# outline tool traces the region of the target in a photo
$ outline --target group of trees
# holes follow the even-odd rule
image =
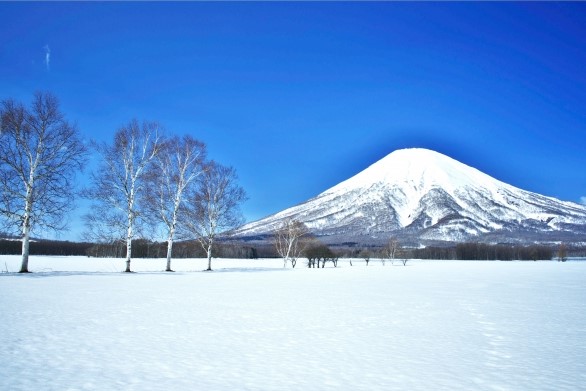
[[[347,254],[348,256],[362,258],[368,267],[371,259],[379,259],[383,266],[389,261],[393,264],[396,258],[400,258],[404,266],[406,266],[408,260],[407,253],[400,244],[397,238],[391,236],[383,246],[376,246],[360,248],[355,249]]]
[[[327,246],[319,241],[313,238],[308,244],[304,252],[305,256],[307,259],[307,266],[310,268],[319,268],[321,260],[322,269],[327,262],[332,262],[335,268],[337,265],[339,257]]]
[[[307,267],[312,268],[324,268],[327,262],[331,262],[336,268],[340,256],[329,247],[311,234],[305,224],[295,219],[287,218],[275,229],[273,238],[274,242],[274,247],[279,257],[283,259],[285,268],[289,262],[294,269],[299,258],[303,257],[307,259]],[[386,260],[393,262],[402,252],[399,241],[392,236],[382,248],[372,249],[364,248],[353,254],[348,255],[363,258],[367,266],[372,256],[381,260],[384,266]],[[406,258],[401,261],[406,265],[407,261]]]
[[[94,201],[91,212],[85,216],[89,237],[102,242],[114,242],[124,236],[126,245],[126,271],[131,272],[132,244],[134,239],[144,235],[144,228],[162,227],[167,244],[166,271],[172,271],[171,263],[174,240],[178,237],[198,240],[205,251],[208,259],[208,270],[211,270],[212,249],[218,233],[238,225],[242,221],[238,206],[246,197],[244,190],[237,183],[237,176],[234,169],[206,159],[206,149],[204,144],[190,136],[178,137],[165,137],[161,126],[154,122],[139,122],[134,120],[116,132],[113,143],[94,144],[102,159],[99,169],[91,175],[91,186],[84,191],[84,195]]]
[[[20,272],[28,272],[29,245],[32,230],[41,228],[57,231],[64,229],[65,214],[72,209],[76,195],[75,175],[82,170],[93,149],[99,155],[98,169],[91,174],[91,183],[81,194],[93,202],[90,213],[85,216],[87,230],[86,239],[104,244],[119,243],[122,237],[125,241],[126,271],[131,272],[132,247],[135,240],[162,229],[166,239],[167,270],[171,271],[173,244],[177,237],[198,240],[208,258],[208,270],[211,270],[212,251],[218,233],[238,225],[242,219],[238,206],[246,197],[244,190],[238,185],[235,169],[207,159],[205,144],[191,137],[167,136],[161,125],[155,122],[133,120],[116,131],[113,142],[92,142],[89,147],[83,143],[77,128],[66,120],[55,97],[49,93],[37,93],[30,108],[11,99],[0,102],[0,216],[5,230],[18,231],[22,246],[22,263]]]
[[[337,253],[311,235],[305,225],[299,221],[292,219],[286,219],[277,228],[274,233],[274,247],[279,257],[283,258],[285,268],[289,261],[294,269],[300,257],[306,257],[308,267],[322,267],[330,261],[336,266],[339,257],[350,258],[350,265],[352,265],[351,258],[362,258],[367,266],[373,258],[385,265],[388,260],[392,263],[398,258],[405,267],[409,259],[491,260],[551,260],[555,252],[551,247],[542,245],[533,245],[525,246],[500,244],[494,245],[482,243],[461,243],[451,247],[404,248],[400,244],[397,238],[391,236],[383,246],[359,247],[344,251],[338,249]],[[559,261],[567,260],[567,247],[562,243],[557,251],[556,256]]]
[[[274,232],[274,247],[279,257],[283,258],[285,268],[290,261],[292,268],[295,268],[299,258],[304,257],[307,259],[307,266],[310,268],[314,267],[319,268],[321,260],[323,269],[326,262],[331,261],[336,267],[338,258],[331,250],[331,249],[310,234],[308,229],[305,224],[295,219],[287,218],[279,225]]]
[[[307,267],[319,267],[320,259],[322,263],[323,268],[325,263],[330,260],[337,266],[337,258],[330,249],[311,235],[305,224],[295,219],[287,218],[274,230],[274,247],[278,256],[283,258],[285,268],[290,261],[292,268],[296,267],[298,259],[302,257],[307,258]]]

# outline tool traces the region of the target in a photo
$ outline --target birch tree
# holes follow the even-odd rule
[[[180,208],[184,200],[185,194],[189,192],[190,188],[196,184],[196,180],[204,171],[204,161],[206,153],[205,144],[189,136],[181,138],[176,136],[163,142],[161,151],[158,155],[149,176],[149,183],[152,184],[148,198],[150,207],[154,210],[158,221],[163,223],[166,233],[167,246],[166,265],[166,271],[171,271],[172,249],[182,209]]]
[[[202,174],[198,179],[197,190],[188,197],[185,204],[185,228],[200,244],[207,255],[208,265],[207,271],[211,271],[212,250],[218,234],[226,232],[237,227],[244,222],[239,208],[240,204],[246,200],[246,194],[243,188],[238,185],[236,171],[231,167],[227,167],[212,161],[207,163]]]
[[[393,264],[395,258],[399,250],[400,246],[399,241],[394,237],[390,237],[385,246],[383,247],[382,252],[382,256],[387,259],[391,260],[391,264]]]
[[[98,169],[91,177],[92,185],[83,193],[95,201],[92,213],[86,216],[86,223],[90,232],[106,237],[109,231],[115,233],[113,239],[118,235],[123,235],[126,245],[126,272],[131,272],[130,267],[132,255],[132,241],[136,236],[137,219],[141,217],[142,211],[139,201],[145,185],[145,174],[148,168],[157,156],[162,146],[162,139],[160,135],[160,125],[155,122],[144,122],[140,124],[136,119],[121,128],[115,133],[113,144],[103,143],[95,143],[95,147],[102,160]]]
[[[57,98],[49,93],[36,93],[30,109],[12,100],[1,101],[0,110],[0,189],[2,193],[0,201],[0,214],[5,220],[6,225],[12,230],[20,232],[22,243],[22,260],[20,273],[28,272],[30,236],[34,229],[45,229],[59,231],[66,228],[64,215],[74,207],[74,182],[75,174],[82,169],[87,155],[87,151],[75,126],[66,121],[60,110]]]
[[[276,230],[274,236],[275,243],[275,248],[280,257],[282,257],[284,262],[284,268],[286,267],[288,262],[290,261],[294,269],[297,261],[304,249],[301,242],[301,239],[308,234],[308,228],[301,222],[294,219],[286,219]]]

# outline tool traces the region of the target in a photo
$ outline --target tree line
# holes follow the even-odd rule
[[[94,245],[93,243],[49,240],[42,240],[40,241],[31,241],[29,244],[29,251],[30,255],[48,255],[71,256],[84,256],[88,255],[88,250]],[[22,243],[18,240],[8,240],[0,240],[0,255],[14,255],[21,254],[22,248]]]
[[[126,271],[130,272],[134,246],[138,240],[160,235],[166,238],[166,271],[172,271],[173,243],[179,238],[197,241],[208,258],[208,270],[211,270],[212,253],[218,234],[239,225],[243,220],[238,206],[247,198],[244,190],[238,185],[236,170],[208,159],[205,144],[190,136],[169,135],[162,125],[156,122],[132,120],[118,129],[110,142],[92,142],[88,145],[83,142],[77,127],[68,121],[60,110],[57,98],[49,93],[36,93],[30,107],[11,99],[2,100],[0,107],[0,228],[17,234],[20,239],[22,260],[20,272],[27,273],[31,249],[31,233],[40,229],[58,232],[65,229],[65,215],[73,209],[76,196],[80,195],[92,201],[90,212],[84,216],[86,228],[85,239],[103,246],[118,246],[123,240],[125,247]],[[76,176],[86,164],[92,151],[99,157],[97,170],[90,174],[90,183],[79,195],[76,191]]]
[[[521,260],[550,260],[558,256],[559,251],[555,247],[537,244],[525,246],[518,245],[496,244],[490,244],[471,242],[466,243],[459,243],[449,246],[430,246],[422,248],[397,247],[395,259],[423,259],[446,260],[500,260],[504,261]],[[381,259],[388,258],[385,254],[389,249],[379,246],[362,247],[358,246],[357,247],[338,250],[342,257],[371,259],[372,258]],[[567,257],[567,250],[565,252],[563,257]]]
[[[564,243],[556,248],[539,245],[526,246],[494,245],[479,243],[462,243],[447,247],[433,246],[415,249],[401,247],[396,239],[391,238],[385,246],[346,248],[331,247],[308,234],[300,244],[302,251],[298,253],[297,259],[303,258],[308,267],[321,267],[330,262],[335,266],[339,258],[360,258],[368,262],[375,260],[384,262],[396,259],[472,260],[542,260],[557,259],[565,261],[569,255],[576,256],[584,256],[584,248],[567,248]],[[126,258],[126,243],[122,240],[111,243],[78,242],[51,240],[32,240],[30,244],[30,255],[52,255]],[[227,241],[217,241],[212,251],[212,257],[249,259],[264,258],[283,258],[274,246],[255,246]],[[135,239],[132,244],[133,258],[165,258],[168,252],[167,241],[152,241],[148,239]],[[197,241],[181,241],[174,244],[173,251],[173,258],[205,258],[208,254]],[[0,243],[0,255],[15,255],[21,253],[22,245],[19,240],[2,239]]]
[[[320,260],[322,269],[327,262],[332,262],[335,267],[339,258],[362,258],[367,266],[373,258],[383,263],[399,260],[405,265],[409,259],[466,260],[500,260],[504,261],[519,260],[551,260],[555,256],[558,260],[563,261],[567,260],[568,250],[565,244],[561,243],[556,251],[550,246],[536,244],[526,246],[501,244],[469,243],[459,243],[452,246],[441,247],[407,248],[402,246],[397,238],[390,236],[383,246],[360,246],[332,249],[311,234],[306,226],[300,221],[293,219],[285,219],[275,230],[273,237],[274,247],[276,255],[284,260],[284,268],[289,264],[294,268],[297,264],[299,258],[304,257],[307,261],[307,267],[320,267]]]
[[[212,257],[219,258],[229,258],[252,259],[258,258],[257,250],[253,247],[229,243],[218,242],[214,244],[212,252]],[[168,253],[168,242],[156,242],[145,239],[137,239],[132,242],[133,258],[165,258]],[[126,258],[126,244],[122,240],[117,243],[105,243],[93,244],[86,249],[85,253],[80,255],[104,258],[108,257],[115,258]],[[173,247],[173,258],[203,258],[207,257],[207,253],[198,242],[199,241],[183,241],[175,243]]]

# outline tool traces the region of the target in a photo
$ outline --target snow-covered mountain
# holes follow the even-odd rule
[[[303,203],[239,228],[235,233],[238,238],[253,238],[271,234],[284,219],[291,218],[304,222],[314,234],[331,243],[380,241],[394,234],[413,244],[427,244],[439,241],[456,242],[474,240],[489,242],[524,242],[561,240],[574,241],[586,241],[586,206],[571,202],[566,202],[520,189],[497,180],[475,169],[434,151],[423,149],[404,149],[395,151],[358,174]]]

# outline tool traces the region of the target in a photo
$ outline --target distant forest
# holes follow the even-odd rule
[[[122,258],[126,257],[126,242],[122,241],[106,244],[100,244],[85,242],[79,242],[44,240],[30,241],[30,255],[39,255],[76,256],[101,257],[111,257]],[[167,251],[167,242],[155,242],[142,239],[132,240],[132,258],[165,258]],[[258,254],[253,247],[223,243],[216,246],[213,252],[214,257],[229,258],[252,258],[267,257],[267,254]],[[206,253],[197,241],[187,241],[175,243],[173,249],[173,258],[195,258],[206,257]],[[18,240],[0,240],[0,255],[20,255],[22,251],[22,242]]]
[[[558,256],[558,247],[542,245],[534,245],[526,246],[501,244],[495,245],[479,243],[462,243],[445,247],[407,248],[400,248],[394,258],[452,260],[549,260]],[[40,240],[30,242],[30,255],[109,257],[125,258],[126,254],[126,243],[122,241],[109,244],[47,240]],[[244,259],[267,258],[275,258],[279,257],[273,245],[269,243],[253,246],[246,244],[234,242],[222,242],[214,247],[213,256],[220,258],[239,258]],[[355,245],[353,246],[331,246],[332,251],[338,258],[366,258],[375,259],[382,257],[381,252],[382,248],[374,246],[363,247]],[[133,241],[133,258],[162,258],[166,256],[167,246],[166,242],[155,242],[142,239]],[[174,243],[174,258],[204,258],[206,254],[200,244],[196,240]],[[21,240],[0,240],[0,255],[21,255],[22,245]],[[566,251],[566,256],[582,257],[586,256],[586,248],[568,247]]]

